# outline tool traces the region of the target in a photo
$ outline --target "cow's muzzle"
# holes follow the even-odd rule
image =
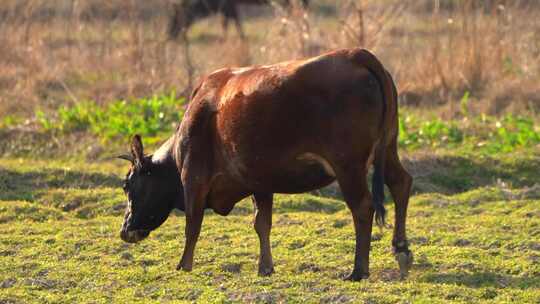
[[[139,230],[133,230],[129,231],[126,229],[122,229],[120,232],[120,238],[124,241],[128,243],[136,243],[146,238],[150,233],[150,231],[141,229]]]
[[[125,214],[123,223],[120,232],[120,238],[124,241],[130,243],[136,243],[146,238],[150,234],[150,230],[142,229],[130,229],[131,224],[132,212],[128,209]]]

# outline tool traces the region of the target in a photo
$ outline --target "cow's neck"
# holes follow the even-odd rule
[[[173,135],[164,143],[156,150],[152,156],[152,162],[155,166],[159,166],[163,171],[161,172],[166,172],[166,175],[174,179],[174,182],[181,186],[180,177],[178,171],[175,154],[176,141],[176,137],[177,136]]]
[[[179,195],[176,199],[175,203],[175,207],[181,210],[184,210],[183,201],[183,190],[179,172],[177,167],[175,157],[176,137],[177,136],[173,135],[164,143],[158,148],[152,156],[152,163],[160,167],[167,177],[165,182],[171,187],[178,187],[178,193]]]
[[[167,165],[171,165],[171,170],[173,166],[175,170],[176,168],[174,156],[174,149],[175,135],[173,135],[164,143],[156,150],[152,156],[152,161],[154,164]]]

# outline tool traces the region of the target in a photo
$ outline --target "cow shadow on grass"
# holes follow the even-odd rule
[[[499,186],[501,182],[505,182],[515,188],[528,187],[535,185],[540,179],[540,158],[527,158],[510,162],[491,158],[469,158],[461,156],[425,156],[420,158],[404,160],[403,164],[414,178],[413,189],[413,195],[425,193],[439,193],[447,195],[451,195],[469,191],[477,188],[491,186]],[[310,192],[311,195],[305,196],[299,199],[286,194],[276,201],[274,213],[302,212],[311,212],[331,214],[346,209],[340,189],[336,182],[326,187]],[[253,208],[249,199],[236,205],[232,213],[237,215],[253,213]],[[392,198],[387,190],[386,195],[386,204],[392,204]]]
[[[415,179],[413,187],[413,193],[422,193],[437,192],[449,195],[469,191],[481,187],[500,185],[502,181],[517,188],[532,186],[540,180],[540,158],[523,158],[510,161],[487,157],[439,156],[424,156],[424,157],[412,160],[407,160],[403,162],[405,166]]]
[[[37,170],[21,172],[0,167],[0,201],[19,200],[33,201],[41,194],[49,190],[63,188],[87,189],[101,187],[121,187],[122,181],[117,175],[92,172],[92,173],[73,170],[51,169],[49,168]]]
[[[413,195],[425,193],[439,193],[447,195],[451,195],[469,191],[480,187],[495,186],[505,183],[515,188],[531,187],[540,181],[540,158],[527,158],[510,161],[503,161],[498,159],[486,157],[482,158],[469,158],[461,156],[425,156],[420,158],[403,160],[403,164],[414,179],[412,191]],[[333,198],[342,200],[342,194],[336,183],[312,193],[319,196]],[[387,202],[393,201],[387,190]]]
[[[521,187],[532,186],[540,180],[540,158],[527,158],[511,161],[504,161],[492,158],[470,158],[459,156],[427,156],[414,159],[404,160],[404,165],[414,177],[413,194],[430,193],[455,194],[487,186],[497,186],[503,181],[517,188]],[[20,200],[33,201],[43,193],[51,189],[67,188],[88,189],[99,187],[120,187],[122,182],[121,178],[113,174],[47,168],[22,172],[0,167],[0,201],[13,200]],[[345,204],[335,200],[343,200],[339,187],[335,183],[329,186],[313,192],[309,195],[298,198],[286,196],[280,199],[275,208],[275,212],[314,212],[330,214],[337,212],[346,208]],[[248,198],[247,202],[242,202],[237,205],[233,214],[244,214],[253,212],[253,208]],[[387,203],[391,201],[391,197],[387,194]]]
[[[507,287],[521,289],[535,289],[540,288],[540,278],[536,277],[521,277],[505,275],[491,272],[477,272],[473,273],[438,273],[426,275],[422,280],[426,282],[442,284],[457,285],[473,288],[481,288],[486,287],[503,288]]]
[[[276,214],[281,214],[299,212],[310,212],[326,214],[332,214],[345,209],[346,207],[344,202],[333,200],[335,199],[321,198],[311,195],[280,195],[280,198],[275,199],[273,213]],[[250,198],[248,198],[236,204],[231,213],[233,215],[239,215],[254,214],[254,208]]]

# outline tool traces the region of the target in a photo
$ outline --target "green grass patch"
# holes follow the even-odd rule
[[[444,121],[438,118],[428,119],[411,114],[405,114],[399,120],[399,145],[407,149],[432,148],[448,148],[479,152],[484,154],[513,152],[517,149],[533,147],[540,144],[540,127],[535,119],[531,117],[508,115],[501,117],[497,117],[482,115],[475,117],[466,116],[462,119]]]
[[[174,92],[169,95],[155,96],[151,98],[144,98],[133,100],[129,102],[124,100],[111,102],[102,108],[93,102],[82,102],[73,106],[62,106],[55,113],[49,114],[39,111],[35,113],[42,131],[52,131],[58,133],[89,132],[105,141],[121,138],[126,138],[135,134],[141,134],[154,143],[164,139],[171,134],[175,126],[181,121],[184,111],[184,100],[176,98]],[[524,116],[516,116],[509,114],[502,117],[495,117],[483,115],[477,116],[466,116],[462,119],[444,120],[437,118],[427,119],[413,113],[407,113],[399,119],[399,143],[401,147],[410,150],[415,150],[429,148],[459,149],[463,151],[472,151],[483,154],[506,153],[533,147],[540,145],[540,128],[535,118]],[[4,125],[12,125],[17,121],[8,117]]]
[[[178,99],[174,91],[167,95],[157,95],[150,98],[134,99],[130,101],[122,100],[110,102],[102,107],[92,101],[81,102],[71,106],[60,106],[55,113],[47,114],[41,111],[36,111],[36,118],[42,130],[64,133],[87,131],[105,140],[109,140],[121,137],[126,137],[136,134],[153,137],[171,132],[182,118],[184,109],[184,99]]]
[[[123,243],[118,236],[124,205],[124,195],[120,187],[126,164],[116,161],[86,163],[60,160],[2,159],[0,168],[0,302],[29,303],[133,303],[193,302],[208,303],[314,303],[461,303],[465,302],[508,303],[538,303],[540,299],[540,191],[537,184],[540,168],[537,157],[524,153],[497,159],[469,154],[459,156],[439,153],[428,159],[420,157],[405,163],[415,176],[415,194],[409,204],[408,231],[415,262],[409,278],[402,282],[390,249],[391,229],[374,230],[371,258],[371,278],[358,284],[341,280],[350,271],[353,263],[354,235],[350,213],[333,189],[294,195],[276,195],[271,243],[277,272],[270,278],[257,277],[258,239],[252,227],[252,205],[248,199],[239,203],[231,215],[225,218],[207,211],[196,253],[194,269],[191,273],[174,271],[183,249],[184,215],[179,212],[172,215],[162,227],[152,233],[148,239],[137,245]],[[393,219],[392,204],[388,202],[389,219]],[[422,170],[436,164],[430,173]]]
[[[9,128],[16,126],[22,123],[22,119],[20,117],[12,115],[6,115],[0,119],[0,129]]]

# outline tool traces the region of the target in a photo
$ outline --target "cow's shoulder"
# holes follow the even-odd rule
[[[233,68],[222,68],[224,69],[217,70],[205,76],[201,79],[196,87],[191,94],[190,103],[203,104],[198,106],[210,107],[208,109],[217,110],[218,99],[221,92],[223,88],[232,77],[234,77]]]
[[[178,135],[180,138],[180,149],[184,151],[195,144],[198,146],[204,144],[205,139],[209,138],[208,133],[212,127],[210,123],[212,118],[218,110],[217,105],[219,92],[232,75],[229,68],[216,71],[203,77],[192,92],[188,106],[178,130]],[[205,148],[202,145],[200,149]]]

